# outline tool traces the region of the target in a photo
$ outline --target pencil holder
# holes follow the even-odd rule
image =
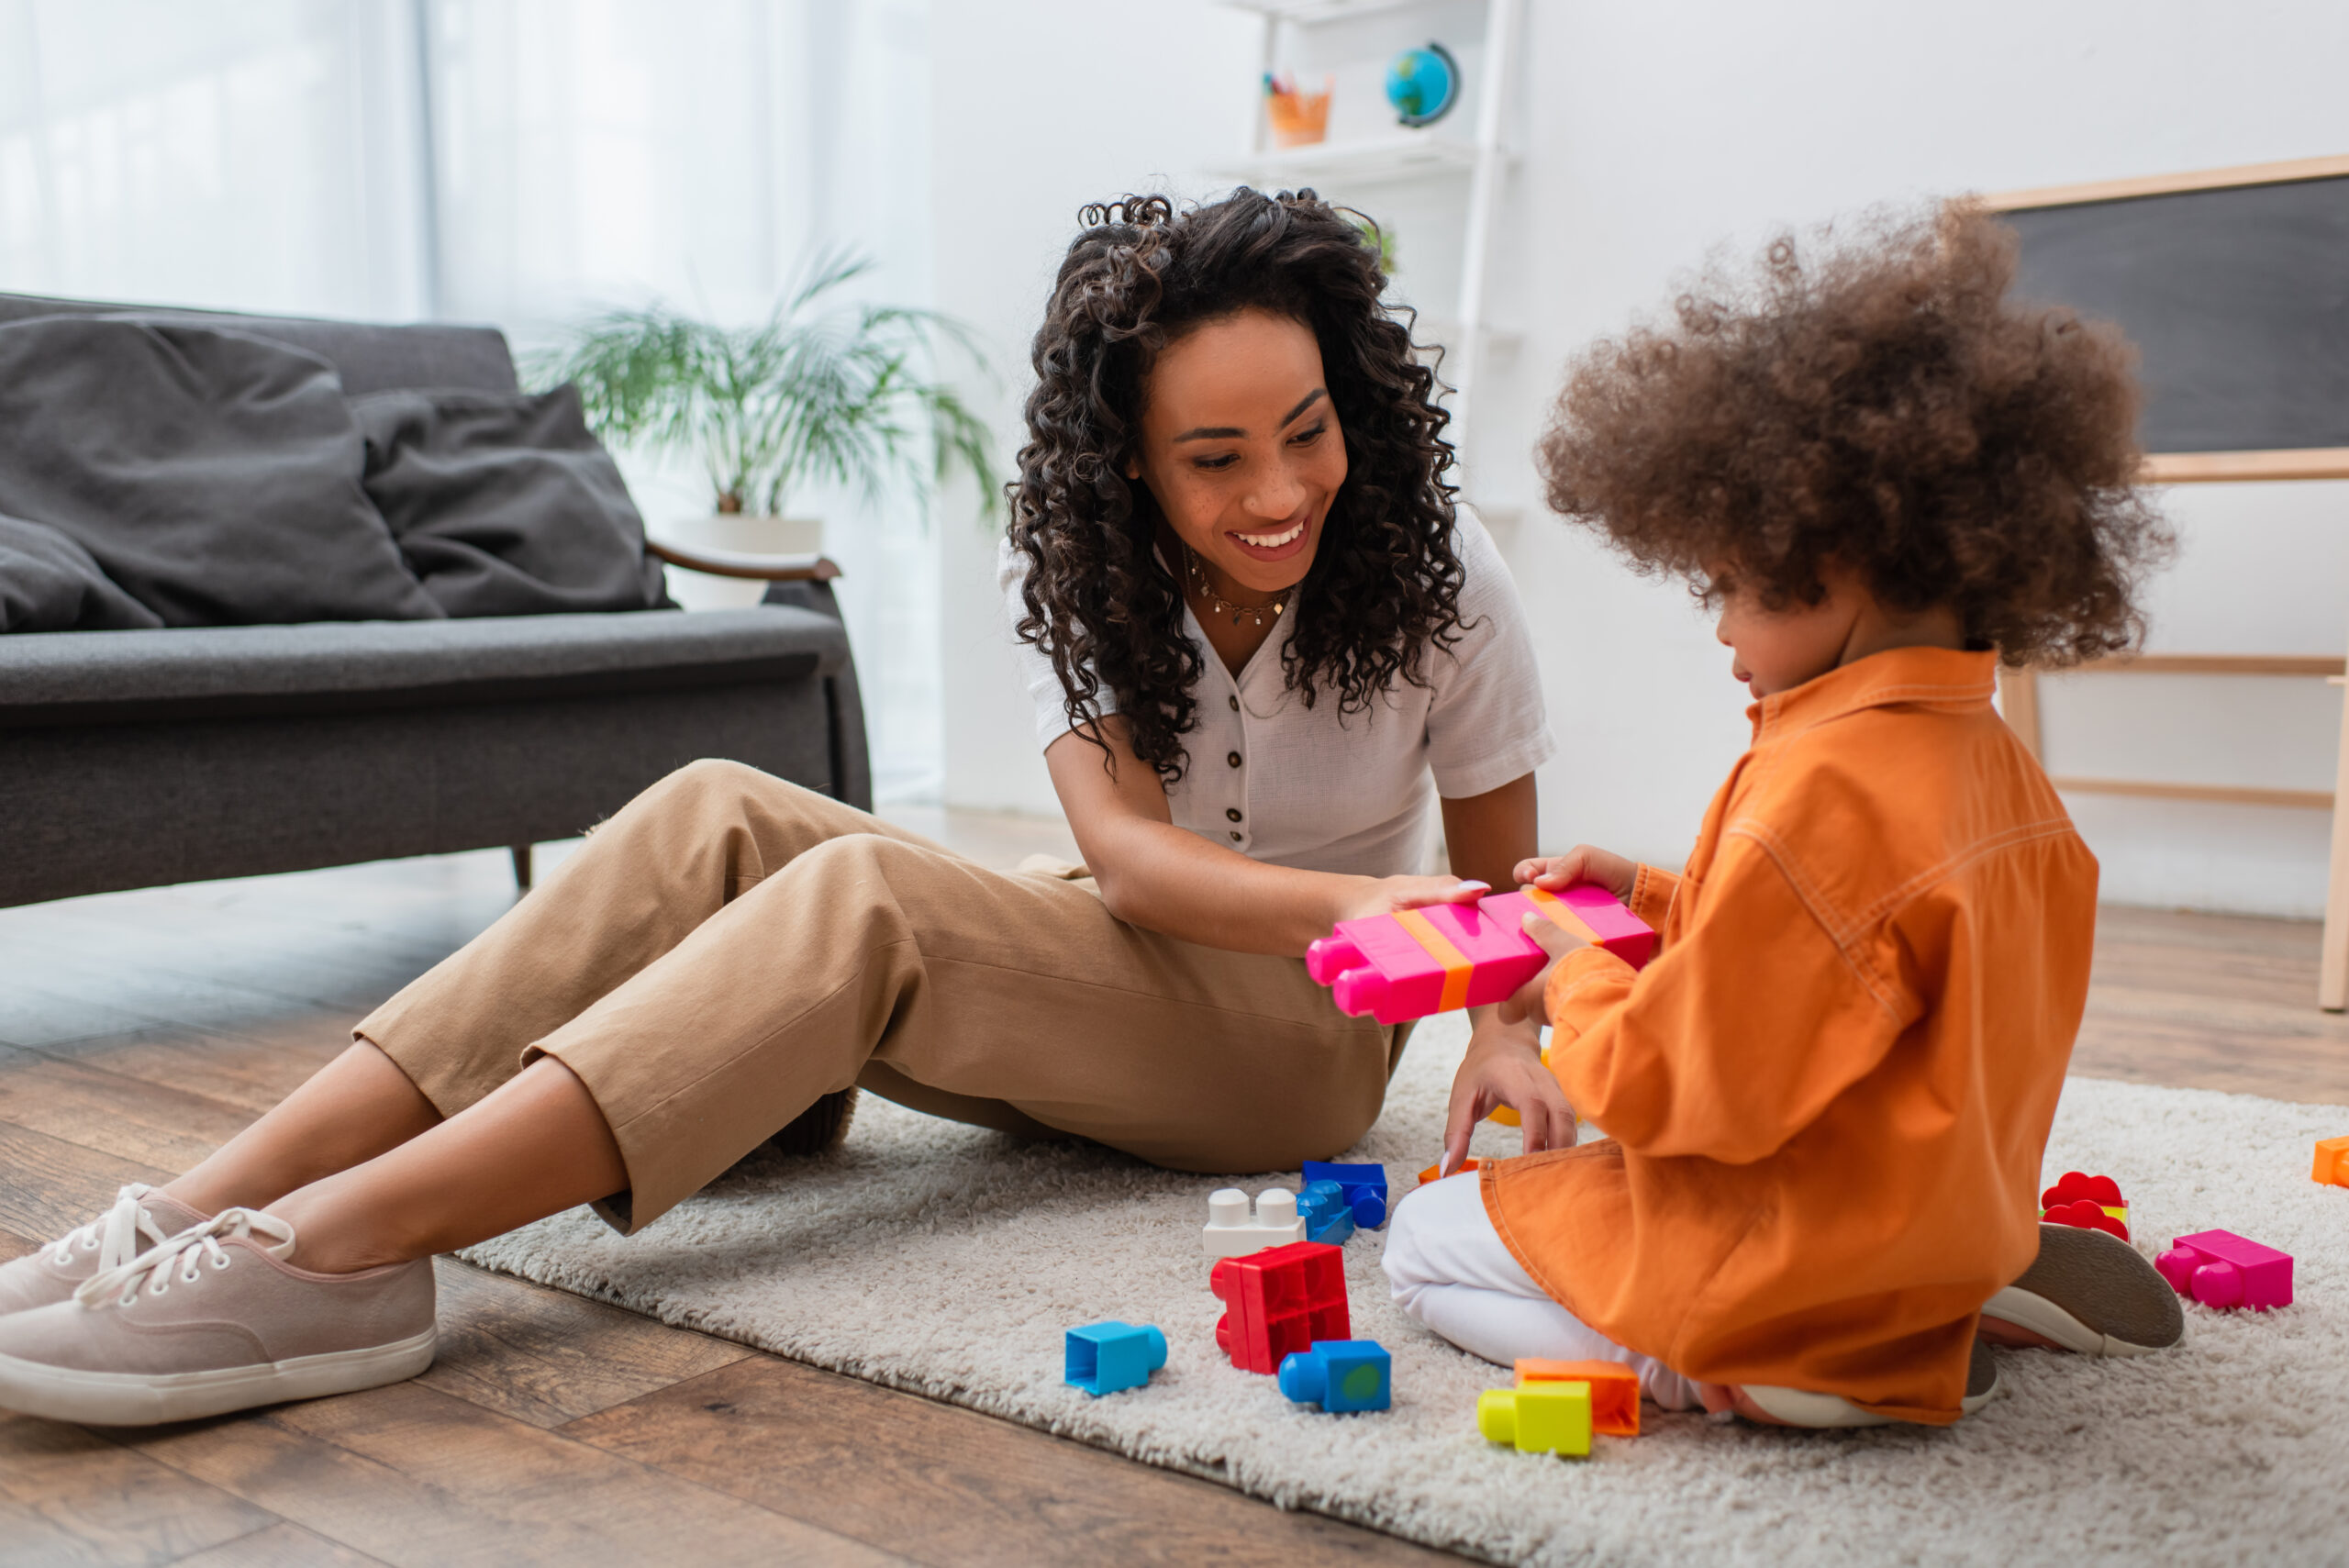
[[[1325,139],[1331,93],[1327,89],[1317,94],[1294,91],[1275,91],[1267,94],[1267,106],[1273,139],[1278,147],[1288,148],[1319,143]]]

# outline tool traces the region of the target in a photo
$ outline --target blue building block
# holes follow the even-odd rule
[[[1113,1320],[1066,1330],[1064,1381],[1096,1397],[1147,1384],[1151,1373],[1165,1365],[1168,1346],[1161,1330],[1155,1326],[1135,1326]]]
[[[1307,1161],[1303,1166],[1303,1181],[1308,1184],[1318,1181],[1331,1181],[1340,1184],[1356,1223],[1364,1229],[1377,1229],[1385,1224],[1388,1209],[1387,1184],[1382,1163],[1339,1163]]]
[[[1353,1211],[1353,1222],[1364,1230],[1375,1230],[1386,1222],[1386,1167],[1382,1164],[1331,1164],[1326,1160],[1306,1160],[1306,1181],[1333,1181],[1346,1195],[1346,1207]]]
[[[1307,1351],[1292,1353],[1284,1359],[1277,1376],[1281,1392],[1297,1403],[1318,1403],[1327,1414],[1389,1409],[1391,1401],[1391,1360],[1388,1352],[1375,1340],[1316,1340]]]
[[[1297,1199],[1298,1214],[1305,1223],[1306,1240],[1341,1246],[1355,1230],[1355,1222],[1340,1185],[1332,1181],[1307,1182]]]

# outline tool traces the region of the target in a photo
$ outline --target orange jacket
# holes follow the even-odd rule
[[[1642,973],[1593,948],[1560,962],[1546,989],[1553,1070],[1571,1103],[1609,1139],[1485,1167],[1486,1209],[1510,1250],[1543,1288],[1593,1329],[1697,1380],[1830,1392],[1900,1419],[1942,1424],[1958,1418],[1977,1308],[2034,1260],[2041,1160],[2088,986],[2098,869],[2044,774],[1991,708],[1994,655],[1912,647],[1868,657],[1753,706],[1754,740],[1713,800],[1683,876],[1642,867],[1631,906],[1663,934],[1659,953]]]

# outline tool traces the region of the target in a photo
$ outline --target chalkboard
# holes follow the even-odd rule
[[[2147,401],[2139,436],[2149,453],[2173,453],[2349,447],[2349,175],[2185,191],[2054,206],[2018,206],[2001,213],[2022,239],[2017,297],[2060,305],[2119,324],[2139,348]]]

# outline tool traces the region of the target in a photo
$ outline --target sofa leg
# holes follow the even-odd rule
[[[510,847],[515,881],[518,891],[528,892],[533,884],[533,845],[520,844]]]

